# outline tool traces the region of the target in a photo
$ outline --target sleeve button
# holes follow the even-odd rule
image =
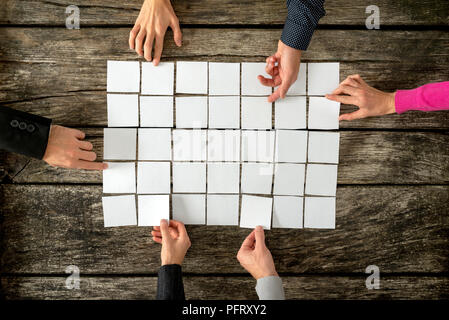
[[[27,124],[24,122],[20,122],[19,127],[19,129],[24,130],[27,128]]]
[[[19,126],[19,122],[18,121],[14,119],[14,120],[11,121],[10,124],[11,127],[15,128]]]
[[[33,124],[29,124],[26,129],[29,133],[31,133],[35,131],[35,126]]]

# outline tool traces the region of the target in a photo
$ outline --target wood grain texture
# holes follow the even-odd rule
[[[4,28],[0,35],[0,104],[49,117],[61,125],[86,127],[106,125],[106,60],[111,59],[135,60],[137,56],[128,49],[126,39],[128,30],[124,28],[114,29],[93,28],[77,31],[61,30],[55,33],[52,28]],[[341,80],[351,74],[360,73],[368,83],[382,90],[410,89],[429,82],[449,80],[449,33],[435,31],[388,31],[378,32],[347,30],[317,30],[310,48],[304,55],[303,61],[341,61]],[[164,54],[167,60],[252,61],[263,61],[265,57],[273,53],[280,34],[279,30],[241,29],[187,29],[184,35],[184,46],[176,49],[170,40],[166,40]],[[400,116],[394,115],[341,123],[344,128],[449,129],[449,112],[426,113],[410,112]],[[342,106],[343,113],[354,109],[350,106]],[[216,37],[223,33],[225,37]],[[348,41],[352,44],[349,48]]]
[[[447,184],[449,180],[449,133],[415,132],[352,131],[340,131],[340,161],[338,171],[338,184]],[[102,183],[102,174],[97,172],[70,170],[51,167],[41,160],[29,159],[10,153],[0,152],[0,171],[4,171],[3,182],[24,183]],[[88,140],[92,142],[99,160],[102,161],[103,149],[103,129],[90,129],[86,131]]]
[[[384,272],[447,272],[449,268],[449,240],[447,236],[449,228],[449,186],[381,187],[339,187],[337,196],[336,230],[274,229],[267,232],[267,244],[273,255],[278,272],[299,273],[362,273],[368,265],[375,264]],[[67,265],[76,264],[83,274],[129,274],[156,273],[160,263],[160,247],[151,240],[149,227],[134,227],[104,228],[101,200],[102,186],[56,185],[0,185],[2,221],[1,268],[3,273],[61,274]],[[187,226],[192,243],[183,265],[185,272],[200,274],[217,273],[237,273],[244,272],[235,257],[241,243],[250,230],[236,227]]]
[[[173,7],[182,24],[201,24],[208,25],[221,24],[238,25],[257,24],[274,24],[283,25],[286,17],[286,0],[255,0],[173,0]],[[449,25],[448,13],[449,5],[446,0],[423,0],[418,3],[412,0],[378,0],[375,4],[380,8],[381,25]],[[46,1],[42,0],[4,0],[4,7],[0,13],[0,24],[26,24],[64,26],[66,17],[65,8],[74,3],[69,0]],[[124,2],[119,2],[112,0],[85,0],[75,2],[80,9],[81,27],[88,25],[114,25],[133,24],[139,13],[143,0],[131,0]],[[366,7],[373,3],[366,0],[354,0],[349,3],[343,0],[327,0],[325,4],[327,15],[320,20],[320,24],[331,25],[354,25],[365,27],[365,20],[370,15],[365,13]]]
[[[365,277],[331,276],[294,276],[282,277],[286,298],[310,300],[317,299],[396,299],[449,299],[449,279],[445,277],[388,276],[383,277],[381,273],[381,286],[379,290],[367,290],[365,286]],[[155,298],[157,287],[157,278],[144,276],[140,277],[94,277],[81,275],[79,291],[66,289],[65,284],[66,277],[4,277],[1,281],[5,299],[11,300],[32,299],[50,299],[54,300],[77,299],[97,300],[101,299],[140,300],[151,300]],[[224,277],[200,277],[184,276],[183,281],[187,300],[223,300],[234,299],[239,300],[258,299],[254,288],[256,283],[252,278],[240,276]]]

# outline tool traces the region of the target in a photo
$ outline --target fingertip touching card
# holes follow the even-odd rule
[[[341,105],[324,97],[339,86],[339,62],[301,63],[297,79],[290,87],[285,98],[271,103],[267,100],[275,88],[263,85],[269,77],[265,71],[266,64],[261,62],[223,62],[189,61],[163,62],[156,66],[151,63],[132,61],[107,61],[107,92],[106,97],[108,126],[104,130],[104,158],[109,168],[103,171],[103,210],[105,227],[133,226],[138,227],[158,226],[161,219],[176,219],[186,224],[230,227],[253,228],[259,225],[268,230],[272,228],[311,229],[334,229],[336,225],[336,203],[340,137],[338,118]]]

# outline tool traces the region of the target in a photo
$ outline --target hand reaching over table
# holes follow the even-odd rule
[[[107,168],[107,164],[99,162],[94,162],[96,158],[96,154],[92,151],[93,147],[92,143],[83,140],[85,137],[85,133],[81,131],[56,125],[51,125],[49,135],[46,151],[42,159],[52,166],[66,168],[94,170],[102,170]]]
[[[268,97],[268,102],[273,102],[280,98],[284,98],[290,87],[297,79],[300,65],[301,55],[301,50],[295,49],[286,45],[279,39],[278,45],[278,49],[276,53],[266,59],[267,64],[266,67],[266,72],[273,78],[266,78],[261,75],[258,76],[259,81],[265,86],[278,87],[273,94]]]
[[[340,115],[339,120],[352,120],[374,116],[378,116],[388,114],[395,113],[395,93],[385,93],[370,86],[358,75],[349,75],[344,81],[340,83],[339,87],[330,94],[326,95],[327,99],[346,104],[350,104],[358,106],[359,110],[349,113]]]
[[[162,219],[160,225],[153,227],[152,235],[155,242],[162,244],[161,255],[161,266],[174,264],[181,265],[186,254],[191,245],[191,243],[185,227],[183,223],[175,220],[170,220],[169,225],[165,219]]]
[[[170,0],[145,0],[142,6],[141,10],[133,28],[130,33],[129,42],[130,49],[135,50],[140,56],[144,56],[147,61],[152,61],[155,66],[159,65],[163,49],[164,37],[168,27],[172,28],[174,35],[174,41],[179,48],[182,44],[182,35],[178,19],[171,5]],[[154,47],[154,54],[152,55],[153,45]]]

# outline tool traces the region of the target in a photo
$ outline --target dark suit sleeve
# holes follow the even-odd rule
[[[287,0],[287,8],[288,12],[286,21],[282,32],[281,41],[285,44],[293,48],[306,51],[311,40],[314,31],[321,17],[325,16],[324,0]]]
[[[47,146],[51,122],[51,119],[46,118],[5,107],[0,107],[0,149],[21,154],[39,159],[42,159],[45,153]]]
[[[157,293],[156,300],[185,300],[184,288],[182,278],[182,270],[180,265],[165,265],[161,267],[158,273],[158,280]]]

